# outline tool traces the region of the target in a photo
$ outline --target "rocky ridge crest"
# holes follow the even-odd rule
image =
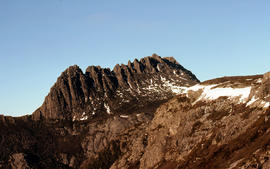
[[[33,113],[33,118],[37,120],[41,118],[46,119],[69,119],[76,120],[85,119],[85,120],[94,116],[105,116],[117,113],[131,113],[131,110],[138,109],[162,101],[173,97],[176,93],[181,91],[181,86],[190,86],[197,83],[198,79],[189,71],[183,67],[172,57],[166,57],[162,58],[155,54],[151,56],[143,58],[140,61],[136,59],[132,62],[128,61],[128,65],[120,64],[122,65],[117,64],[112,71],[108,68],[104,69],[98,66],[90,66],[87,68],[85,73],[76,65],[70,67],[61,74],[57,81],[51,89],[42,106]]]

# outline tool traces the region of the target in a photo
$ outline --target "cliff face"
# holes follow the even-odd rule
[[[34,112],[33,117],[35,120],[44,119],[60,119],[73,120],[88,119],[97,116],[107,116],[112,114],[131,113],[132,110],[137,110],[143,107],[148,107],[159,102],[166,100],[172,97],[177,93],[181,92],[181,86],[190,86],[198,82],[197,78],[189,71],[182,67],[173,57],[163,58],[154,54],[153,56],[142,58],[139,62],[136,58],[133,63],[129,61],[127,65],[116,65],[113,70],[100,68],[99,66],[89,66],[84,74],[78,66],[72,66],[63,72],[51,89],[42,106]]]

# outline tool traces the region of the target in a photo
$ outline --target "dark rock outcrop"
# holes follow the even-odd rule
[[[126,108],[132,105],[134,110],[145,105],[166,100],[175,95],[170,87],[189,86],[197,83],[198,81],[194,75],[183,67],[173,58],[162,58],[154,53],[152,56],[143,58],[139,62],[136,58],[133,62],[128,61],[128,65],[118,64],[114,67],[113,72],[109,69],[104,69],[98,66],[90,66],[87,68],[85,73],[76,65],[70,67],[61,74],[57,81],[51,89],[42,106],[33,113],[33,119],[37,120],[42,119],[64,119],[68,120],[72,119],[77,120],[84,117],[89,117],[107,114],[120,113],[126,112]],[[126,103],[122,106],[122,102]]]

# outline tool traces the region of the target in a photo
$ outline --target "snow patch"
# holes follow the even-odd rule
[[[83,116],[85,117],[80,118],[81,121],[89,119],[88,118],[88,116]]]
[[[162,70],[160,69],[160,65],[158,63],[157,67],[158,71]]]
[[[125,100],[125,98],[122,102],[130,103],[129,102],[131,101],[129,100]]]
[[[187,78],[182,77],[178,77],[183,80],[187,80]]]
[[[142,93],[139,88],[138,86],[137,91],[137,93],[140,94]]]
[[[120,115],[121,118],[128,118],[130,116],[126,115]]]
[[[197,84],[199,85],[195,85],[188,88],[187,89],[186,91],[192,90],[193,91],[197,91],[201,89],[204,89],[206,86],[201,85]],[[215,85],[210,85],[206,87],[210,88],[217,86]]]
[[[268,108],[270,105],[270,103],[269,102],[261,101],[261,106],[262,104],[263,108]]]
[[[74,115],[72,119],[72,121],[75,121],[76,120],[76,116]]]
[[[240,97],[239,100],[239,102],[245,102],[248,97],[250,93],[251,87],[239,88],[229,88],[231,87],[225,88],[213,88],[217,85],[196,85],[189,88],[187,88],[186,92],[190,91],[188,90],[197,91],[201,89],[202,89],[203,92],[197,101],[200,100],[214,100],[222,96],[230,97],[231,98]]]
[[[165,82],[166,80],[167,79],[161,76],[161,81]]]
[[[122,98],[123,97],[123,93],[121,91],[117,90],[116,93],[118,96]]]
[[[129,87],[132,89],[133,89],[132,85],[128,82]]]
[[[129,88],[125,90],[128,91],[126,92],[132,93],[132,90]]]
[[[85,112],[83,112],[82,117],[80,119],[81,121],[89,119],[88,118],[88,117]]]
[[[173,93],[178,94],[183,93],[186,89],[186,87],[183,87],[175,85],[174,83],[167,80],[166,79],[166,78],[161,77],[162,81],[164,82],[163,86],[169,88],[169,91],[170,89]]]
[[[108,114],[111,114],[111,112],[110,108],[108,104],[104,103],[104,106]]]
[[[261,77],[260,79],[259,79],[255,82],[260,83],[262,82],[262,81]]]
[[[159,90],[154,86],[150,85],[146,88],[142,88],[142,89],[150,91],[154,91],[159,92]]]
[[[268,101],[266,104],[265,102],[264,108],[266,108],[270,106],[270,103]]]
[[[252,104],[258,100],[258,99],[259,98],[255,99],[254,95],[249,102],[247,102],[246,106],[248,106]]]

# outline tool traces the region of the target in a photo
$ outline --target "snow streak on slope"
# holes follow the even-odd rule
[[[191,91],[189,90],[196,91],[202,90],[201,96],[199,97],[197,101],[202,100],[214,100],[219,98],[220,97],[225,96],[231,98],[239,97],[239,102],[243,103],[244,102],[247,100],[251,90],[251,87],[237,88],[230,88],[232,87],[226,88],[222,88],[214,87],[217,85],[205,85],[207,86],[201,85],[196,85],[194,86],[189,88],[188,87],[186,91]]]
[[[104,106],[108,114],[111,114],[110,106],[108,104],[104,103]]]

